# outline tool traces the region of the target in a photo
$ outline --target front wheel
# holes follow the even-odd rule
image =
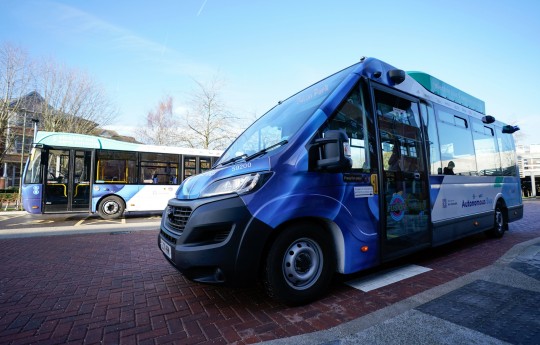
[[[297,225],[285,229],[274,242],[268,254],[265,266],[265,272],[264,283],[267,293],[271,296],[289,305],[299,305],[313,301],[325,293],[332,279],[336,263],[331,244],[333,239],[319,227],[314,225]]]
[[[98,214],[104,219],[116,219],[122,216],[125,207],[123,201],[119,197],[115,196],[107,196],[99,203],[98,208]]]

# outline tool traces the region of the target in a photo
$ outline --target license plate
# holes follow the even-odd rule
[[[168,244],[162,239],[160,239],[160,247],[163,253],[170,259],[172,259],[172,255],[171,246]]]

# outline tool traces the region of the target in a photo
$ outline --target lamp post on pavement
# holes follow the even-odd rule
[[[24,111],[23,124],[23,131],[22,136],[21,151],[20,168],[19,173],[20,177],[19,182],[19,189],[18,202],[17,209],[21,208],[22,210],[22,192],[23,174],[23,170],[24,166],[23,165],[25,149],[26,127],[26,123],[27,113],[28,112]]]
[[[34,130],[33,139],[33,144],[35,144],[37,135],[39,119],[35,118],[32,118],[31,120],[33,123]]]

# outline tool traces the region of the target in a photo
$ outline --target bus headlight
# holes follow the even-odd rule
[[[254,173],[252,174],[236,176],[216,181],[211,184],[201,192],[200,197],[207,197],[235,193],[240,195],[252,192],[259,188],[268,180],[272,173]]]

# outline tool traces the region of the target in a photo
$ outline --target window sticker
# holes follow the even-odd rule
[[[388,209],[389,212],[392,219],[397,222],[401,221],[403,219],[406,209],[407,211],[407,205],[406,207],[405,201],[401,195],[396,193],[397,194],[394,194],[389,204]]]
[[[356,186],[358,187],[354,187],[354,197],[357,198],[373,197],[374,195],[373,187],[371,186]]]

